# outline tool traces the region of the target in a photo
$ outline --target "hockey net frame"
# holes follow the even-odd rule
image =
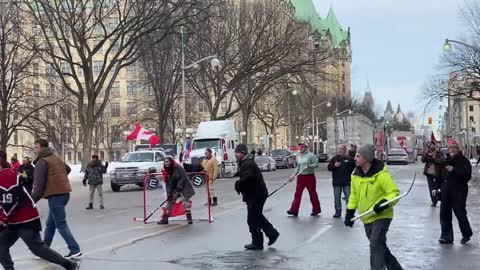
[[[143,218],[134,217],[134,221],[141,222],[148,224],[158,221],[154,219],[154,215],[158,210],[161,214],[163,211],[162,207],[166,206],[164,205],[157,208],[152,212],[149,213],[148,208],[149,208],[148,201],[148,194],[153,191],[160,192],[158,188],[153,190],[149,188],[147,181],[153,176],[161,183],[158,184],[165,186],[163,183],[163,173],[151,173],[144,176],[143,181]],[[201,172],[190,172],[186,173],[188,177],[188,181],[191,181],[191,178],[197,175],[201,175],[205,178],[205,183],[200,187],[196,187],[192,184],[194,189],[200,189],[205,187],[207,196],[207,204],[208,218],[195,218],[192,220],[201,221],[208,221],[208,223],[212,223],[214,221],[211,206],[210,181],[208,173],[203,171]],[[157,204],[160,205],[161,201]]]

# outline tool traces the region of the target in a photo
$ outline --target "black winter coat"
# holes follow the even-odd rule
[[[328,170],[332,172],[332,182],[333,186],[345,186],[350,185],[351,181],[351,175],[355,168],[356,167],[354,159],[349,156],[339,156],[337,155],[331,159],[328,166]],[[341,167],[335,167],[335,162],[341,162]]]
[[[33,165],[26,165],[22,164],[19,168],[18,171],[20,183],[31,193],[33,188],[33,179],[34,171],[35,169]],[[26,176],[25,178],[24,173],[25,171]]]
[[[194,188],[189,180],[185,170],[181,165],[176,164],[170,174],[167,171],[167,175],[166,188],[167,196],[172,196],[174,193],[176,191],[180,193],[187,199],[192,198],[195,194]]]
[[[472,167],[470,161],[461,153],[452,158],[452,157],[447,158],[444,164],[442,172],[442,182],[443,180],[442,188],[442,192],[449,190],[460,190],[468,187],[468,182],[471,178],[472,172]],[[451,166],[454,168],[452,172],[448,172],[445,167],[447,166]]]
[[[253,157],[249,155],[243,160],[239,162],[240,168],[237,175],[241,178],[235,183],[235,188],[238,192],[242,194],[244,202],[249,202],[253,201],[257,199],[265,199],[268,195],[268,190],[265,183],[263,176],[259,168],[255,162]]]

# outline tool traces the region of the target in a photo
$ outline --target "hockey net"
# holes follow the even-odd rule
[[[145,176],[143,182],[143,213],[142,217],[134,217],[134,221],[147,224],[156,222],[160,220],[166,208],[166,203],[167,197],[165,184],[161,173],[152,173]],[[194,188],[195,194],[190,200],[191,210],[193,221],[208,221],[209,223],[213,222],[213,216],[210,205],[211,201],[208,174],[204,172],[194,172],[190,173],[187,173],[189,180]],[[168,221],[186,221],[186,216],[182,212],[178,215],[171,215]],[[171,214],[183,210],[183,205],[181,200],[177,199],[176,204]]]

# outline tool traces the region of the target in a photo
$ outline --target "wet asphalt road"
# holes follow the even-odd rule
[[[243,251],[243,245],[250,241],[246,219],[246,209],[240,198],[233,190],[234,179],[219,180],[217,187],[221,205],[213,210],[214,222],[210,224],[203,220],[196,220],[195,225],[186,225],[184,221],[174,221],[166,226],[133,222],[133,216],[141,217],[143,212],[142,190],[137,187],[127,187],[118,193],[110,192],[108,180],[104,186],[106,210],[84,210],[89,192],[79,183],[74,183],[72,197],[68,210],[70,226],[81,246],[84,253],[81,269],[96,270],[119,269],[168,269],[336,269],[369,269],[369,246],[361,223],[357,221],[353,229],[344,227],[343,219],[333,220],[333,195],[330,176],[324,163],[317,171],[318,191],[322,207],[322,214],[318,217],[310,217],[311,208],[307,192],[304,193],[300,216],[296,218],[287,217],[285,212],[289,207],[294,193],[294,183],[290,184],[268,200],[265,207],[265,214],[281,233],[279,240],[273,247],[260,252]],[[394,219],[388,235],[388,242],[391,250],[405,269],[480,269],[480,207],[480,182],[471,182],[468,208],[470,221],[475,233],[470,244],[463,246],[459,244],[461,236],[455,221],[455,244],[451,246],[441,246],[436,243],[440,233],[439,208],[430,208],[426,179],[421,175],[422,165],[418,163],[406,166],[388,166],[402,192],[409,188],[414,172],[417,172],[417,181],[410,195],[397,205]],[[18,269],[60,269],[33,257],[20,240],[11,251]],[[292,171],[292,169],[264,173],[269,189],[273,190],[281,185]],[[206,208],[200,205],[206,200],[203,190],[198,190],[192,211],[195,219],[208,218]],[[149,211],[153,210],[161,199],[157,192],[149,192]],[[57,236],[53,244],[53,248],[63,253],[68,252],[62,238]],[[43,200],[39,205],[43,222],[47,211],[46,204]]]

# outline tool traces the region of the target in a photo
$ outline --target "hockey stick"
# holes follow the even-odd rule
[[[402,194],[392,199],[385,202],[380,205],[382,207],[386,206],[393,202],[395,202],[403,198],[409,194],[413,187],[416,179],[416,172],[415,172],[413,180],[408,190]],[[351,221],[354,221],[370,214],[374,212],[373,208],[351,219]]]
[[[271,196],[277,192],[288,184],[293,181],[293,179],[302,173],[303,173],[303,169],[302,171],[296,174],[292,179],[292,180],[289,179],[288,181],[283,184],[278,188],[272,192],[267,196],[267,198]]]

